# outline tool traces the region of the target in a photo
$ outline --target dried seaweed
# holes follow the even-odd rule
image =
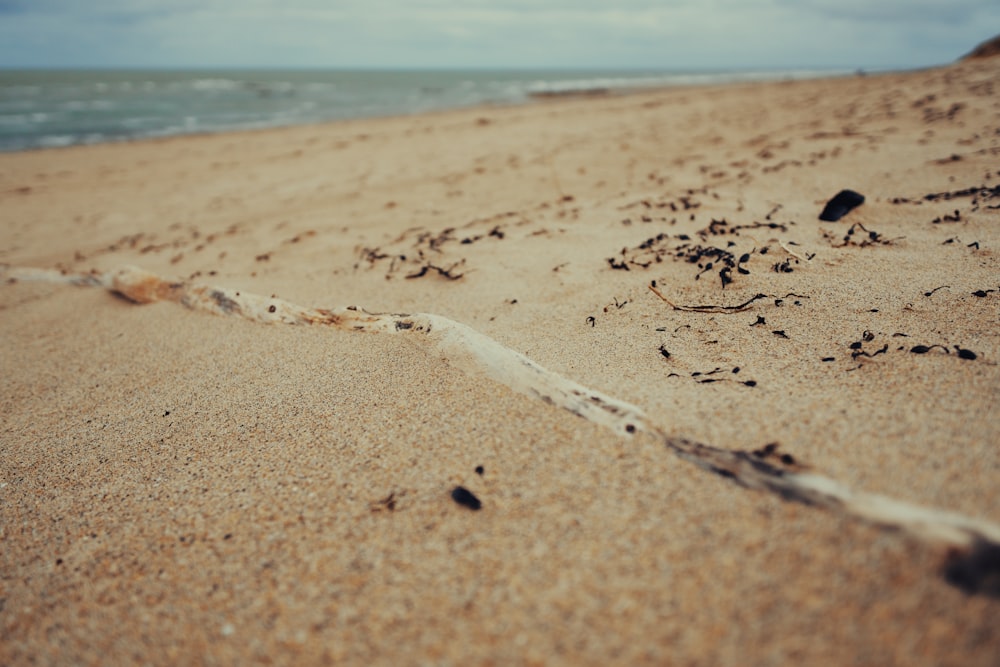
[[[673,235],[662,232],[631,248],[625,247],[615,256],[606,258],[610,269],[630,271],[634,268],[645,269],[668,258],[696,265],[699,270],[694,276],[697,281],[706,273],[716,273],[723,289],[733,283],[736,275],[750,275],[750,270],[746,265],[754,254],[766,254],[769,247],[749,251],[737,256],[733,249],[737,244],[733,241],[727,241],[724,246],[711,243],[708,239],[731,235],[740,236],[742,231],[761,229],[785,231],[795,222],[784,223],[769,221],[776,209],[768,213],[766,222],[755,221],[748,224],[732,224],[725,219],[712,219],[709,225],[692,234],[681,233]],[[781,244],[788,253],[799,260],[804,259]]]
[[[441,276],[452,281],[457,280],[463,277],[465,273],[458,273],[454,270],[464,265],[465,260],[463,259],[447,267],[438,266],[429,262],[425,263],[415,272],[405,276],[406,279],[414,279],[422,277],[426,275],[431,271],[435,271]]]
[[[757,301],[770,298],[775,299],[775,304],[779,305],[782,300],[793,296],[799,298],[810,298],[807,296],[791,293],[787,294],[783,297],[777,297],[770,295],[759,293],[742,303],[734,305],[718,305],[714,304],[700,305],[679,305],[672,302],[668,299],[653,285],[649,285],[647,288],[663,301],[669,305],[675,310],[687,312],[714,313],[734,313],[746,311]]]
[[[854,223],[847,231],[839,243],[833,243],[832,247],[840,248],[849,246],[862,247],[867,247],[875,245],[891,245],[896,241],[901,240],[906,237],[898,237],[891,239],[884,237],[881,233],[867,229],[862,223]],[[822,235],[826,238],[831,241],[836,237],[825,230]],[[855,234],[859,230],[866,234]]]
[[[1000,185],[993,186],[979,185],[956,190],[929,193],[917,198],[901,197],[895,197],[889,200],[891,204],[920,204],[927,202],[949,201],[955,199],[971,198],[971,207],[970,212],[978,211],[982,207],[993,210],[1000,208],[1000,204],[988,205],[984,204],[995,199],[1000,199]],[[956,221],[954,220],[940,220],[944,221]],[[958,214],[957,210],[954,215]]]

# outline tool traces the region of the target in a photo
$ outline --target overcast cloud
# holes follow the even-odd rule
[[[690,69],[752,67],[916,67],[950,62],[1000,30],[1000,2],[989,0],[573,0],[0,0],[0,67],[340,67],[546,67]]]

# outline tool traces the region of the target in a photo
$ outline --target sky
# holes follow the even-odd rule
[[[0,68],[40,67],[175,68],[248,67],[285,68],[615,68],[654,69],[815,68],[912,68],[951,62],[1000,31],[1000,0],[151,0],[0,0]]]

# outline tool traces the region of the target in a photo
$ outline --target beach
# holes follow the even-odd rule
[[[3,434],[0,472],[0,664],[820,664],[995,665],[1000,654],[1000,368],[1000,162],[1000,58],[992,56],[921,71],[825,79],[674,88],[619,95],[555,96],[535,104],[0,154],[0,393]],[[818,220],[826,203],[844,189],[865,197],[835,222]]]

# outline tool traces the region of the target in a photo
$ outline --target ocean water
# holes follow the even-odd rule
[[[343,119],[412,114],[441,109],[497,104],[506,105],[526,103],[548,95],[600,90],[616,90],[711,83],[801,78],[840,75],[849,72],[828,70],[677,72],[653,71],[253,71],[249,70],[199,71],[69,71],[0,70],[0,151],[14,151],[155,137],[301,124]]]

